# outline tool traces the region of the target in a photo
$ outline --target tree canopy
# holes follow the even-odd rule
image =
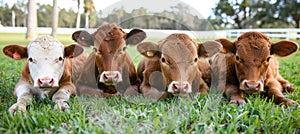
[[[273,0],[269,1],[265,0],[220,0],[213,9],[214,14],[209,17],[210,22],[211,22],[215,29],[238,28],[238,29],[247,28],[274,28],[279,27],[283,28],[288,27],[292,27],[299,28],[300,14],[300,0]]]

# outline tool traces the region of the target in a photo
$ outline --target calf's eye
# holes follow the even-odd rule
[[[61,61],[64,59],[61,57],[59,57],[58,60]]]
[[[126,51],[127,47],[125,45],[125,48],[124,46],[122,50],[125,51]]]
[[[163,57],[162,56],[161,60],[164,64],[166,61],[167,60]]]
[[[240,60],[239,56],[236,56],[236,59],[237,61]]]
[[[194,60],[195,64],[198,60],[198,59],[197,56]]]
[[[29,62],[33,62],[33,60],[31,57],[29,58],[28,59]]]
[[[242,59],[238,56],[236,56],[236,61],[238,61],[242,63],[244,62],[244,59]]]
[[[270,61],[271,57],[269,57],[265,60],[268,62]]]

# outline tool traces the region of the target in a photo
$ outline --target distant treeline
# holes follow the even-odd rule
[[[128,12],[123,8],[114,9],[109,15],[103,17],[102,11],[94,11],[89,14],[89,27],[94,28],[98,27],[103,22],[114,22],[120,25],[124,28],[128,28],[137,27],[147,29],[166,29],[189,30],[203,30],[222,29],[235,28],[239,29],[244,28],[290,28],[292,27],[299,28],[300,24],[300,0],[276,0],[272,1],[260,0],[243,0],[239,1],[233,0],[220,0],[213,9],[214,14],[210,16],[206,19],[200,18],[197,15],[191,14],[187,5],[181,4],[172,7],[171,10],[165,10],[161,12],[151,12],[144,8],[135,9],[130,12]],[[6,3],[0,7],[0,21],[3,26],[26,26],[27,6],[26,1],[19,1],[10,8]],[[52,13],[53,7],[50,5],[42,5],[38,3],[38,7],[37,11],[38,17],[38,27],[51,27],[52,21]],[[67,27],[72,28],[76,27],[76,20],[77,12],[71,9],[68,10],[64,9],[59,9],[59,27]],[[80,26],[81,28],[85,27],[85,14],[81,13]],[[15,22],[12,21],[13,15],[15,18]]]

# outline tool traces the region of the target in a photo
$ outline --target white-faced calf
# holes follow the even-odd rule
[[[14,94],[17,98],[17,102],[9,108],[9,112],[14,112],[18,110],[26,111],[26,107],[33,97],[35,95],[40,98],[51,97],[52,99],[62,111],[69,107],[66,101],[68,101],[71,96],[75,95],[75,87],[72,82],[72,71],[76,73],[76,70],[72,70],[72,63],[71,58],[78,56],[78,57],[73,60],[81,60],[86,58],[79,56],[84,51],[81,47],[75,45],[63,46],[60,42],[53,38],[49,36],[42,36],[30,42],[28,46],[13,45],[9,45],[3,48],[3,53],[13,59],[18,60],[28,58],[23,68],[22,72],[21,77],[18,83],[16,84]],[[82,66],[78,64],[76,69],[80,69],[78,66]]]

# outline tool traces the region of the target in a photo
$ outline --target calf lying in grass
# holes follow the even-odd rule
[[[128,44],[134,45],[140,42],[146,38],[146,34],[143,30],[137,29],[133,29],[128,33],[124,32],[120,27],[113,23],[104,23],[92,34],[90,34],[86,31],[78,31],[74,32],[72,36],[74,41],[83,46],[94,46],[95,51],[91,53],[87,60],[84,68],[81,73],[80,77],[76,83],[78,94],[89,94],[107,98],[113,96],[117,96],[120,94],[130,95],[134,95],[138,94],[138,89],[140,82],[137,77],[136,71],[133,63],[131,59],[126,50]]]
[[[157,99],[158,98],[163,98],[167,97],[171,95],[176,95],[185,96],[192,92],[195,94],[204,93],[208,93],[208,85],[210,82],[210,78],[211,72],[209,63],[207,57],[211,56],[217,52],[222,48],[221,44],[215,41],[209,41],[202,43],[197,43],[192,40],[188,35],[184,34],[171,34],[171,35],[160,41],[157,44],[152,42],[144,42],[138,45],[138,50],[144,57],[140,62],[138,66],[138,75],[142,82],[140,89],[144,96]],[[150,85],[150,77],[157,71],[162,73],[163,81],[167,86],[158,90],[165,90],[165,92],[160,92],[154,87]],[[154,82],[159,80],[159,75],[158,78],[154,78]]]
[[[289,41],[281,41],[274,43],[270,42],[269,38],[265,35],[261,33],[257,32],[246,32],[241,35],[236,41],[232,42],[226,39],[221,39],[217,40],[223,45],[224,51],[223,53],[218,53],[212,63],[212,67],[215,85],[219,91],[224,92],[225,96],[230,96],[230,101],[231,103],[243,105],[245,102],[243,95],[245,93],[249,93],[264,92],[269,98],[273,98],[275,103],[283,103],[288,106],[296,104],[296,102],[283,96],[283,92],[285,88],[288,91],[293,91],[294,89],[292,85],[279,74],[279,64],[275,56],[285,57],[294,53],[298,51],[298,46],[296,43]]]
[[[74,45],[64,47],[60,42],[53,38],[48,36],[42,36],[31,42],[26,47],[18,45],[9,45],[3,48],[3,53],[13,59],[18,60],[28,58],[23,68],[22,72],[21,77],[18,83],[16,84],[14,94],[17,98],[17,102],[9,108],[9,112],[16,112],[17,110],[26,111],[26,107],[33,97],[35,95],[40,98],[51,97],[53,101],[58,105],[55,105],[63,111],[69,107],[66,101],[68,101],[71,96],[75,95],[76,92],[75,87],[72,82],[72,73],[77,72],[82,69],[80,64],[86,57],[82,54],[83,50],[81,47]],[[77,64],[72,68],[72,62]],[[73,60],[70,59],[77,56],[79,56]]]

